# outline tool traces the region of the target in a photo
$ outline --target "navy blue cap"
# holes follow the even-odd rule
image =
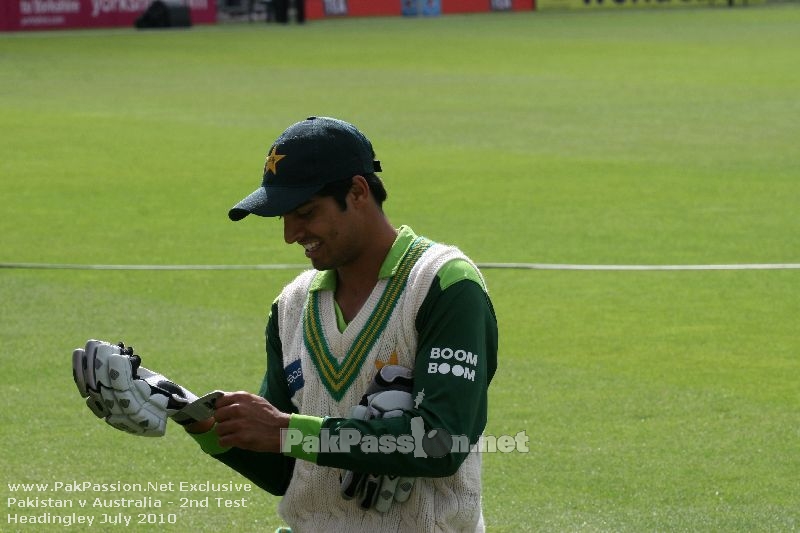
[[[310,117],[291,126],[283,132],[271,147],[266,158],[261,186],[230,209],[228,215],[231,220],[238,221],[250,214],[267,217],[284,215],[307,201],[327,184],[357,175],[363,175],[381,171],[380,162],[375,160],[375,153],[369,140],[354,125],[338,119],[326,117]]]

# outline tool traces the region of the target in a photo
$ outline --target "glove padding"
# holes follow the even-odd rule
[[[399,417],[407,410],[413,409],[414,404],[411,392],[413,381],[411,369],[396,365],[385,365],[374,377],[360,403],[351,409],[350,418],[362,420],[378,419]],[[394,502],[404,502],[409,498],[414,482],[414,478],[388,475],[376,475],[349,471],[345,471],[342,476],[340,489],[342,497],[347,500],[356,499],[360,507],[366,510],[372,508],[385,514]]]
[[[215,391],[200,398],[163,376],[141,366],[141,358],[133,352],[133,348],[120,343],[116,345],[92,339],[87,342],[85,348],[73,350],[73,377],[81,396],[85,397],[87,405],[95,415],[117,429],[141,436],[163,436],[166,430],[166,421],[168,417],[183,425],[213,416],[215,399],[223,393]]]

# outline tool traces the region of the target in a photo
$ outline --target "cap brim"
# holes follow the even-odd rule
[[[238,221],[250,214],[266,217],[281,216],[293,210],[310,199],[313,195],[321,189],[322,185],[314,185],[309,187],[270,187],[268,193],[266,187],[260,187],[230,209],[228,215],[231,220]]]

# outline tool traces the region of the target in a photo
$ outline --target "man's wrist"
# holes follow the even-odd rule
[[[324,418],[313,416],[297,414],[295,413],[290,416],[288,428],[281,430],[281,453],[288,456],[316,463],[317,455],[319,451],[319,438]]]
[[[214,424],[205,432],[189,432],[187,428],[187,433],[198,443],[204,452],[210,455],[218,455],[226,452],[232,448],[228,447],[222,446],[219,443],[219,438],[217,434],[214,430]]]

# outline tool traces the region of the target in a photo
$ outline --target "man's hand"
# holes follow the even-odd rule
[[[281,411],[260,396],[241,391],[240,392],[226,393],[216,401],[216,410],[215,415],[216,423],[215,430],[219,437],[219,445],[226,447],[236,447],[254,451],[280,453],[281,449],[281,430],[289,427],[290,415]]]

